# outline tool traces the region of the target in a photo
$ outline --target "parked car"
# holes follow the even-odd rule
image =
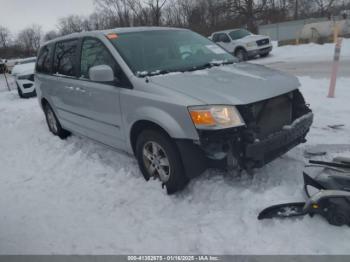
[[[284,73],[261,66],[247,63],[237,63],[237,59],[211,41],[191,31],[184,29],[153,27],[139,28],[135,27],[102,31],[78,33],[56,39],[45,44],[40,50],[37,62],[35,78],[39,102],[45,114],[49,130],[54,134],[64,139],[72,132],[135,155],[145,179],[159,178],[170,194],[182,189],[190,179],[200,174],[209,167],[242,169],[251,170],[262,166],[280,156],[297,145],[304,142],[313,120],[313,115],[298,88],[300,84],[297,78]]]
[[[12,71],[12,75],[15,79],[16,84],[17,86],[17,90],[20,97],[21,98],[26,98],[35,97],[36,95],[35,85],[34,80],[35,62],[28,62],[30,63],[24,62],[26,63],[16,65],[13,69]]]
[[[29,57],[31,58],[17,59],[13,59],[7,60],[6,64],[8,73],[12,74],[12,72],[13,68],[17,65],[29,63],[32,63],[36,61],[36,57]]]
[[[256,35],[244,29],[232,29],[213,33],[209,38],[216,43],[226,50],[230,53],[237,57],[240,61],[244,61],[248,59],[253,58],[257,56],[265,57],[269,55],[272,50],[272,46],[270,38],[267,36],[260,35]]]
[[[6,68],[8,73],[10,74],[12,73],[12,69],[18,64],[18,60],[16,59],[11,59],[7,60],[5,64],[6,64]]]
[[[33,68],[33,72],[34,74],[36,59],[36,57],[30,57],[32,58],[28,58],[19,60],[18,59],[16,65],[12,68],[11,73],[11,75],[15,77],[17,74],[24,70],[27,70],[27,68]],[[27,64],[31,64],[30,66],[26,66]],[[34,63],[34,67],[33,65]]]

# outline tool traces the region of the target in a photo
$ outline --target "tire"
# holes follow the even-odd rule
[[[186,176],[181,157],[179,153],[176,145],[169,136],[158,130],[145,130],[137,137],[136,150],[135,154],[137,158],[140,169],[144,177],[147,181],[151,178],[159,178],[164,186],[165,186],[169,195],[177,192],[183,189],[187,184],[189,180]],[[156,151],[154,148],[156,143]],[[152,169],[154,173],[150,173]]]
[[[338,226],[349,225],[350,222],[349,219],[348,215],[344,212],[340,211],[332,211],[334,212],[330,212],[329,217],[328,215],[327,220],[331,225]]]
[[[44,111],[46,119],[47,124],[50,131],[50,132],[59,137],[62,139],[66,139],[70,134],[70,132],[62,128],[62,127],[59,121],[50,105],[47,102],[44,106]]]
[[[260,57],[264,58],[265,57],[269,56],[269,53],[263,53],[265,54],[260,54]]]
[[[246,61],[248,57],[247,58],[247,53],[243,48],[239,48],[235,51],[234,55],[240,62],[245,61]]]

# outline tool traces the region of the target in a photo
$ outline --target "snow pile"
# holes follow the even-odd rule
[[[309,77],[299,77],[302,84],[301,90],[305,97],[307,103],[310,103],[311,107],[315,113],[315,117],[313,127],[308,137],[309,142],[313,144],[321,143],[324,144],[350,144],[350,107],[349,103],[350,99],[350,78],[339,78],[337,81],[336,94],[336,98],[328,98],[329,80],[327,79],[320,79],[316,80]],[[341,130],[335,130],[329,127],[334,125],[346,125]]]
[[[272,53],[268,57],[251,61],[250,62],[261,64],[284,61],[284,62],[295,61],[329,61],[333,59],[335,46],[334,43],[329,43],[322,45],[312,43],[308,44],[304,44],[296,46],[294,45],[290,45],[278,47],[277,42],[273,42],[274,47]],[[343,39],[341,54],[341,59],[348,59],[350,56],[350,39]]]
[[[349,244],[350,230],[330,226],[320,217],[280,221],[258,221],[256,217],[259,211],[269,205],[284,202],[304,200],[301,172],[304,164],[303,151],[305,145],[300,146],[257,172],[254,178],[244,177],[237,179],[211,170],[192,181],[185,191],[176,196],[168,197],[157,181],[145,182],[134,158],[95,143],[87,139],[74,136],[65,141],[51,135],[47,129],[43,114],[36,99],[20,100],[15,91],[9,93],[0,81],[0,193],[0,254],[131,254],[135,253],[150,254],[202,253],[223,254],[350,254]],[[301,77],[302,90],[315,112],[315,124],[309,136],[309,145],[328,143],[350,143],[350,106],[349,78],[339,79],[336,99],[326,99],[328,81]],[[326,125],[340,123],[347,125],[343,130],[332,130]]]

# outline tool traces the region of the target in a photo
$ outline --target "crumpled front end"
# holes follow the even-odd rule
[[[302,143],[306,142],[306,136],[313,122],[313,113],[305,103],[305,101],[299,90],[295,90],[286,94],[270,99],[247,105],[237,106],[238,109],[246,123],[246,126],[237,128],[215,131],[200,131],[200,146],[204,151],[207,157],[213,160],[221,160],[221,166],[229,166],[247,169],[258,168],[263,166],[287,152],[294,147]]]

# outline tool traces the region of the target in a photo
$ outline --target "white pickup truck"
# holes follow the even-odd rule
[[[214,32],[209,38],[230,53],[234,55],[241,61],[258,56],[265,57],[269,55],[272,50],[272,46],[270,38],[267,36],[260,35],[256,35],[244,29],[234,29],[230,30],[222,31],[218,32]]]

